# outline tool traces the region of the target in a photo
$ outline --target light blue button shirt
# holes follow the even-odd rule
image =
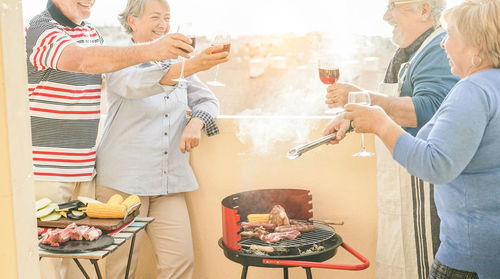
[[[179,87],[159,85],[159,81],[168,70],[169,60],[161,63],[149,62],[129,67],[106,75],[108,111],[102,138],[98,148],[96,165],[97,173],[96,181],[97,185],[112,188],[130,194],[135,194],[141,196],[150,196],[191,191],[197,189],[198,185],[189,162],[189,153],[181,153],[179,145],[182,133],[187,123],[186,111],[189,107],[194,112],[202,112],[215,118],[219,110],[219,104],[213,93],[194,75],[187,78],[188,82]]]

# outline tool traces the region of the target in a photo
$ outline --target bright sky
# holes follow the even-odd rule
[[[383,14],[388,0],[253,0],[169,0],[172,10],[172,20],[180,22],[187,21],[192,23],[198,34],[207,34],[218,31],[228,31],[233,36],[244,34],[261,34],[293,32],[297,34],[302,34],[312,31],[320,31],[338,34],[365,34],[391,36],[391,29],[382,19]],[[126,0],[96,0],[90,20],[94,25],[118,25],[116,15],[126,6]],[[42,10],[46,4],[46,0],[23,0],[23,12],[25,22]],[[461,0],[448,0],[448,4],[456,4]]]

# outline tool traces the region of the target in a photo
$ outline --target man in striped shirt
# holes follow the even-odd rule
[[[96,0],[48,0],[47,8],[31,20],[26,28],[26,44],[33,154],[35,186],[37,198],[48,197],[57,202],[67,201],[79,195],[93,196],[93,179],[95,172],[96,139],[100,116],[101,74],[116,71],[133,65],[155,60],[162,60],[181,56],[188,57],[187,53],[193,51],[190,45],[190,39],[180,34],[167,35],[151,43],[122,47],[114,47],[102,46],[103,39],[94,27],[84,20],[90,16],[90,10]]]

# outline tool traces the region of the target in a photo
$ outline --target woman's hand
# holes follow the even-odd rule
[[[189,121],[183,132],[181,139],[180,145],[180,149],[182,153],[189,152],[193,149],[199,145],[199,143],[201,135],[201,129],[203,128],[204,124],[202,120],[200,118],[194,117]]]
[[[327,92],[325,102],[329,108],[338,107],[342,107],[347,104],[348,100],[348,96],[349,92],[358,91],[362,91],[362,89],[355,86],[355,85],[347,83],[336,83],[327,87]]]
[[[344,118],[352,121],[351,125],[356,133],[371,133],[375,134],[380,135],[386,127],[395,124],[387,115],[381,107],[377,106],[371,106],[352,104],[348,104],[344,107],[345,109]]]
[[[230,52],[222,51],[224,46],[222,45],[217,45],[208,48],[204,50],[200,53],[187,61],[186,62],[187,64],[192,63],[197,68],[197,72],[207,70],[219,64],[224,63],[229,61],[228,56]]]

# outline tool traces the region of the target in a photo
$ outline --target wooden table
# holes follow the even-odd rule
[[[125,243],[129,239],[131,239],[131,244],[128,257],[125,278],[128,279],[130,265],[132,257],[136,234],[140,231],[146,228],[149,223],[153,222],[154,217],[136,217],[130,224],[117,233],[112,235],[114,241],[112,245],[102,249],[94,251],[74,253],[61,253],[50,251],[40,248],[39,253],[40,260],[45,257],[50,258],[69,258],[73,259],[85,277],[85,278],[90,279],[88,274],[80,263],[79,259],[88,259],[94,266],[98,279],[103,279],[98,264],[98,260],[105,258],[108,255],[113,252],[120,246]]]

